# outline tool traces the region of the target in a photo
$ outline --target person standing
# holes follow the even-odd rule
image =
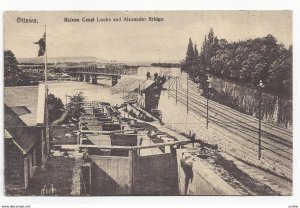
[[[191,141],[194,148],[194,144],[196,139],[196,133],[193,133],[191,136]]]
[[[41,191],[41,196],[47,196],[48,194],[48,190],[46,185],[45,184]]]
[[[89,162],[89,157],[88,150],[89,149],[85,148],[83,154],[83,162]]]
[[[154,81],[157,81],[158,77],[158,73],[156,73],[158,72],[154,73]]]
[[[49,195],[54,196],[56,195],[56,189],[55,189],[53,184],[51,184],[51,188],[49,190]]]
[[[146,76],[148,81],[149,78],[151,81],[151,77],[150,72],[147,72]]]

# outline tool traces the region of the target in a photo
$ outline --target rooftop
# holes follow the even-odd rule
[[[143,91],[147,89],[154,83],[156,82],[152,80],[146,80],[140,84],[140,90]]]
[[[21,151],[25,154],[28,152],[35,143],[39,136],[39,134],[38,127],[15,127],[13,128],[6,128],[5,131],[6,132],[11,136],[13,140]],[[8,136],[7,139],[9,138]]]
[[[4,101],[5,105],[11,109],[26,125],[31,126],[36,125],[37,117],[38,95],[38,86],[20,86],[16,87],[5,87],[4,90]]]
[[[122,77],[114,87],[112,87],[112,92],[115,93],[120,93],[124,91],[125,92],[129,92],[133,91],[138,88],[139,84],[141,81],[141,80],[129,77]]]
[[[128,77],[122,77],[118,82],[112,89],[114,93],[120,93],[124,91],[125,92],[131,92],[137,90],[139,90],[138,89],[140,85],[140,90],[143,91],[150,87],[156,81],[150,80],[144,80],[136,79]]]

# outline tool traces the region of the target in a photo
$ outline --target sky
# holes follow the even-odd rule
[[[162,62],[179,61],[184,59],[189,37],[200,48],[205,36],[212,27],[217,38],[224,38],[229,41],[236,41],[265,36],[271,34],[281,43],[288,47],[292,42],[292,11],[168,11],[122,12],[118,11],[110,12],[70,12],[6,12],[4,15],[4,50],[12,50],[17,58],[32,58],[37,57],[38,46],[33,43],[39,40],[42,36],[45,29],[44,25],[47,25],[47,49],[48,57],[74,57],[91,56],[109,60],[115,60],[121,62],[132,62],[139,61]],[[143,18],[156,17],[163,18],[163,21],[127,22],[123,21],[119,22],[97,22],[96,17],[101,18],[112,18],[137,17],[145,17]],[[18,23],[18,18],[36,19],[39,23]],[[80,22],[64,22],[64,17],[69,18],[79,18]],[[89,18],[94,17],[96,22],[81,22],[83,17]]]

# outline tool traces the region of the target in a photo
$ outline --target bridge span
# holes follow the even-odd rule
[[[126,69],[120,66],[112,66],[108,67],[100,66],[93,64],[94,65],[84,66],[79,66],[69,67],[68,70],[68,74],[73,77],[76,77],[76,80],[82,82],[87,82],[95,84],[97,84],[97,78],[102,77],[108,77],[110,78],[112,82],[112,86],[116,85],[121,77],[121,75],[127,74],[131,74],[135,73],[133,69]]]

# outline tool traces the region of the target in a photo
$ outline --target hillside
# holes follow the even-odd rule
[[[48,57],[48,63],[55,63],[62,62],[60,63],[73,62],[92,62],[107,63],[111,61],[108,61],[108,60],[95,57],[89,56],[85,56],[87,57]],[[37,57],[35,58],[18,58],[18,62],[23,63],[43,63],[44,61],[44,57]]]

